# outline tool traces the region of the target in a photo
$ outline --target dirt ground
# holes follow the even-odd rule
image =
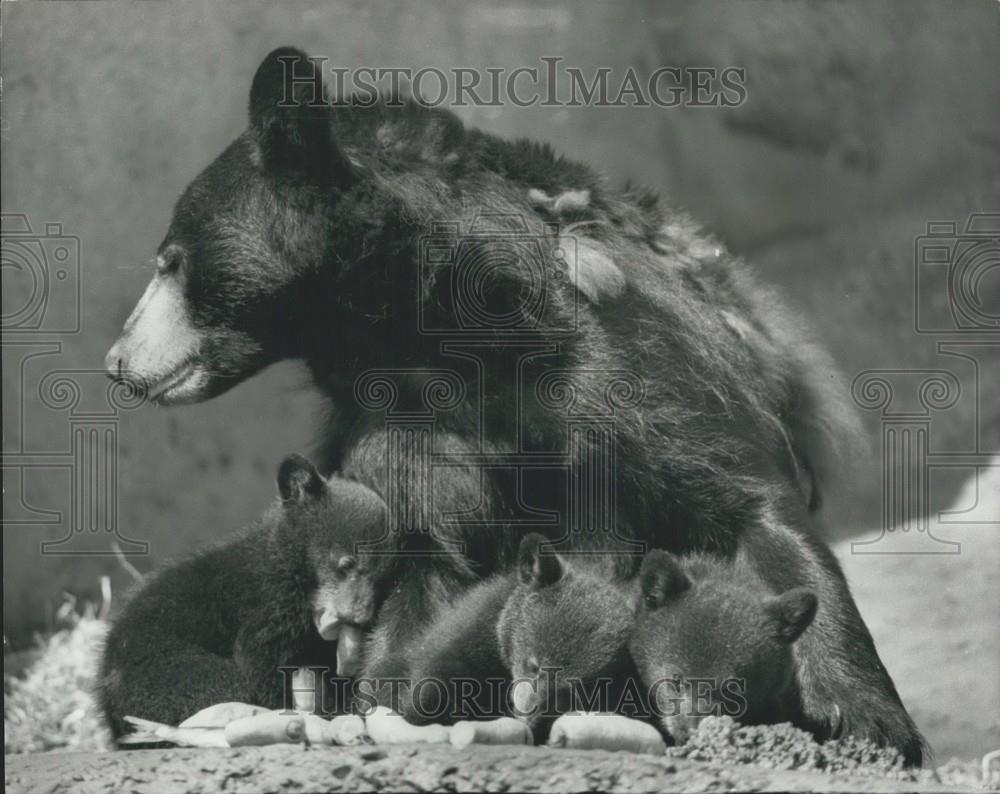
[[[564,792],[595,791],[620,792],[673,791],[833,791],[896,792],[915,790],[915,784],[875,778],[864,778],[742,766],[729,766],[623,753],[508,747],[479,747],[457,750],[448,745],[339,748],[308,748],[286,745],[260,748],[153,750],[111,753],[57,753],[7,757],[5,781],[6,791],[86,794],[123,791],[152,794],[277,791],[529,791]],[[921,791],[969,791],[974,790],[932,785]]]
[[[675,790],[691,791],[776,790],[817,791],[937,791],[984,790],[975,775],[939,773],[942,779],[973,784],[973,789],[950,788],[937,783],[930,772],[921,784],[877,777],[864,777],[617,753],[501,747],[464,750],[442,747],[303,748],[297,745],[225,750],[184,749],[119,752],[55,752],[6,755],[5,784],[11,792],[180,792],[421,790],[630,791]],[[835,546],[883,658],[898,685],[900,693],[934,751],[930,767],[938,767],[955,756],[974,769],[977,759],[1000,744],[1000,681],[995,674],[1000,651],[1000,585],[995,575],[1000,559],[993,523],[1000,511],[1000,465],[966,487],[953,506],[964,520],[947,525],[936,519],[929,528],[939,539],[962,543],[960,553],[945,555],[901,555],[879,546],[880,554],[862,553],[871,546],[852,547],[849,540]],[[54,715],[48,732],[68,734],[63,709]],[[63,644],[56,655],[64,657],[73,650]],[[5,732],[18,727],[5,716]],[[95,732],[85,729],[80,741],[93,738]],[[84,643],[84,632],[68,634]]]

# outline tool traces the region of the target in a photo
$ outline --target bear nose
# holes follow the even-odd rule
[[[113,379],[121,379],[126,369],[124,358],[121,351],[120,343],[116,342],[110,349],[105,358],[104,364],[107,376]]]

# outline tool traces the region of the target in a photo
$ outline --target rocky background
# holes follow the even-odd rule
[[[4,219],[4,650],[29,644],[33,632],[51,627],[65,592],[99,601],[99,577],[109,575],[116,595],[130,581],[124,565],[107,555],[113,536],[103,530],[117,524],[128,559],[141,572],[258,516],[273,496],[273,472],[281,456],[291,450],[308,451],[319,405],[292,363],[275,367],[215,402],[170,412],[126,406],[110,414],[90,400],[103,396],[102,358],[152,272],[149,261],[167,225],[172,203],[186,183],[242,130],[249,81],[262,56],[277,44],[293,43],[336,64],[441,68],[538,65],[540,56],[560,56],[589,75],[601,66],[647,73],[659,66],[727,66],[746,68],[748,99],[740,108],[458,108],[467,123],[507,135],[549,140],[560,151],[600,167],[613,181],[630,178],[660,189],[728,244],[776,286],[826,342],[848,379],[868,370],[892,370],[882,376],[894,389],[890,405],[869,399],[863,414],[869,451],[847,463],[850,482],[826,507],[832,537],[882,541],[883,430],[901,414],[918,417],[935,462],[925,483],[926,499],[885,519],[912,521],[951,505],[961,524],[935,538],[926,532],[906,536],[923,553],[956,550],[940,540],[967,542],[961,554],[859,555],[841,546],[864,613],[909,704],[945,755],[959,751],[968,757],[1000,743],[997,644],[982,644],[1000,622],[999,592],[985,561],[996,560],[999,509],[981,463],[1000,450],[1000,268],[986,269],[972,298],[980,326],[948,333],[956,327],[948,284],[936,279],[916,287],[919,240],[930,221],[953,221],[961,238],[971,213],[1000,212],[1000,8],[994,3],[394,3],[3,4],[2,212],[24,216]],[[55,269],[61,248],[69,251],[67,277],[51,281],[42,304],[28,279],[15,268],[40,244]],[[107,494],[118,516],[83,497],[83,475],[118,484]],[[108,445],[86,461],[74,456],[81,433]],[[79,400],[59,389],[51,373],[68,372],[81,385]],[[969,724],[955,734],[956,711],[982,703],[992,718],[960,714]],[[934,372],[946,395],[920,391]],[[899,552],[901,533],[879,548]]]

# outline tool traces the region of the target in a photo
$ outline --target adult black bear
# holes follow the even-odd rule
[[[174,725],[211,704],[237,700],[276,709],[287,705],[284,667],[303,666],[334,668],[342,675],[354,673],[362,649],[351,643],[323,641],[357,633],[373,619],[378,572],[358,557],[358,543],[378,538],[384,530],[385,506],[381,498],[365,486],[337,477],[324,481],[310,462],[293,454],[282,463],[277,480],[282,502],[256,523],[228,541],[160,570],[141,586],[112,625],[103,651],[98,678],[98,697],[107,722],[116,738],[127,731],[123,718],[128,715]]]
[[[834,464],[828,450],[849,432],[850,418],[835,399],[833,370],[772,296],[755,285],[744,267],[646,191],[608,189],[588,167],[555,156],[548,147],[466,129],[453,114],[390,98],[367,108],[345,99],[330,105],[322,90],[320,68],[287,47],[267,55],[252,81],[248,128],[183,192],[159,252],[156,275],[107,358],[111,376],[141,381],[152,399],[167,404],[210,399],[280,358],[304,358],[332,410],[323,442],[326,466],[353,475],[387,497],[395,528],[431,528],[439,538],[459,541],[481,575],[509,565],[521,534],[535,528],[569,548],[698,550],[746,555],[775,592],[806,585],[820,596],[814,627],[794,647],[803,710],[818,735],[856,734],[900,748],[911,763],[921,760],[922,742],[878,656],[833,555],[815,536],[813,510]],[[399,643],[419,633],[430,613],[427,607],[379,618]],[[422,419],[400,431],[398,419]]]

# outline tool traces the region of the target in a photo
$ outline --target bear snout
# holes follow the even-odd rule
[[[198,352],[201,342],[200,334],[190,322],[181,283],[177,279],[167,276],[156,276],[152,280],[126,322],[121,335],[106,355],[104,364],[108,376],[144,390],[148,399],[165,403],[196,399],[207,379],[204,370],[198,363]]]

